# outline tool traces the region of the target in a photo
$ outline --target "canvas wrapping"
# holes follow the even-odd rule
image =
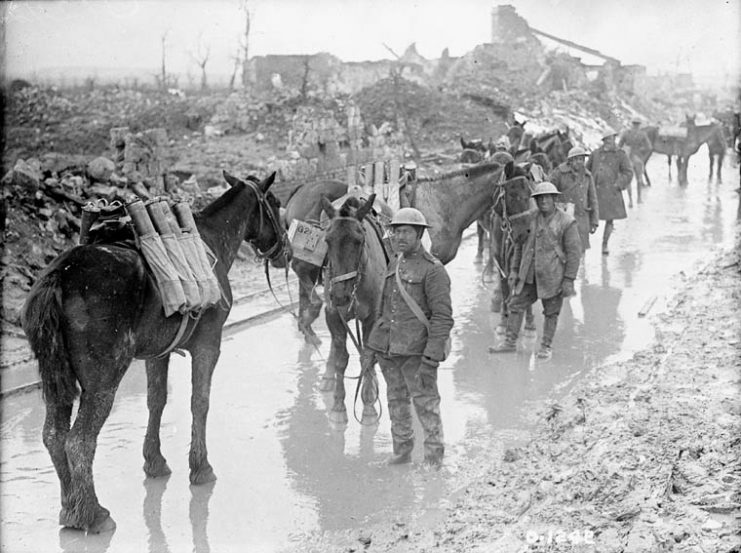
[[[139,237],[140,248],[154,275],[160,294],[166,318],[177,312],[183,313],[187,311],[187,301],[179,275],[168,255],[162,240],[158,234],[155,233]]]

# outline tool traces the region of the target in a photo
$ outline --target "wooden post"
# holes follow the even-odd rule
[[[384,193],[383,186],[385,178],[385,167],[383,161],[378,161],[374,163],[374,171],[373,190],[379,197],[384,198]]]
[[[346,169],[347,173],[347,180],[348,190],[352,187],[356,186],[356,171],[357,169],[355,165],[348,165]]]
[[[389,163],[389,175],[387,189],[387,193],[385,199],[390,208],[394,211],[398,210],[400,207],[399,188],[400,168],[400,163],[398,159],[392,159]]]
[[[364,177],[363,186],[364,190],[367,194],[371,194],[373,191],[373,187],[374,179],[373,181],[374,167],[374,163],[368,163],[363,166]]]

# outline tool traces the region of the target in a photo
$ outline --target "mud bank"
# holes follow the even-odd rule
[[[651,347],[627,361],[600,367],[558,404],[541,405],[533,414],[540,420],[526,446],[507,450],[477,474],[437,517],[417,518],[414,513],[398,513],[390,523],[347,533],[314,535],[296,548],[302,551],[467,552],[572,551],[599,552],[699,551],[736,552],[741,539],[741,377],[741,272],[738,235],[735,250],[723,252],[697,274],[687,276],[665,312],[653,316],[657,339]]]

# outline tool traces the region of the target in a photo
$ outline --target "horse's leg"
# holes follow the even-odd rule
[[[91,533],[98,533],[114,529],[115,525],[109,511],[100,505],[95,492],[92,467],[99,433],[110,412],[119,382],[125,370],[116,370],[113,382],[85,388],[84,383],[77,416],[73,426],[67,436],[65,447],[71,478],[70,492],[68,496],[68,506],[60,516],[60,522],[65,526],[86,530]],[[103,364],[87,368],[99,371]]]
[[[708,182],[712,181],[714,164],[714,155],[710,148],[709,150],[708,148],[709,164],[709,169]]]
[[[160,440],[160,426],[162,413],[167,400],[167,383],[169,359],[169,354],[166,358],[158,359],[151,359],[146,361],[147,384],[147,405],[149,413],[149,419],[143,447],[143,454],[145,461],[143,469],[146,475],[152,477],[158,477],[169,475],[171,471],[161,451]]]
[[[338,424],[346,424],[348,420],[345,404],[345,394],[344,377],[349,358],[346,346],[347,332],[336,310],[330,309],[325,309],[325,317],[328,328],[331,334],[331,340],[330,353],[327,362],[326,374],[331,372],[335,376],[334,397],[333,405],[329,415],[331,422]]]
[[[46,402],[46,416],[43,431],[43,442],[49,453],[55,468],[61,486],[61,508],[59,521],[61,525],[66,525],[65,517],[69,507],[69,498],[71,479],[68,461],[65,449],[65,443],[70,427],[72,408],[72,403],[59,402],[47,397]]]
[[[671,173],[672,156],[667,154],[668,171],[668,178],[670,183],[672,178]]]
[[[477,230],[477,252],[475,258],[475,263],[479,263],[482,261],[485,243],[485,237],[486,231],[482,225],[481,221],[477,220],[476,224]]]
[[[723,146],[723,149],[721,149],[717,159],[717,183],[722,183],[722,168],[725,155],[725,146]]]
[[[190,477],[191,484],[198,485],[207,483],[217,479],[208,460],[206,441],[206,424],[210,401],[211,382],[214,369],[220,354],[219,346],[203,346],[192,351],[192,390],[191,403],[192,421],[191,444],[189,457]]]
[[[378,381],[375,369],[375,364],[364,364],[364,355],[360,355],[362,380],[361,397],[364,406],[361,423],[367,425],[377,423],[379,418],[375,405],[376,401],[379,400],[379,392]],[[363,320],[363,344],[366,344],[369,335],[375,321],[375,313]]]
[[[321,310],[322,304],[321,298],[316,293],[314,289],[319,277],[319,269],[312,269],[307,272],[303,271],[299,279],[299,315],[298,328],[304,335],[306,342],[317,345],[321,344],[321,340],[316,335],[311,326],[314,321],[318,317]]]

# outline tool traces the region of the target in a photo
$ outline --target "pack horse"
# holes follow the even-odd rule
[[[212,375],[219,356],[223,325],[230,311],[232,296],[227,274],[243,239],[260,252],[266,252],[275,266],[285,265],[286,234],[279,220],[279,202],[269,190],[276,173],[263,180],[250,177],[244,181],[223,172],[230,189],[194,217],[201,238],[217,257],[214,271],[222,292],[222,302],[203,310],[197,319],[187,314],[165,317],[162,300],[138,250],[116,244],[90,244],[73,247],[55,259],[32,287],[24,307],[22,324],[38,361],[46,410],[42,439],[49,452],[61,485],[60,525],[96,533],[116,528],[108,510],[99,504],[93,481],[93,462],[98,436],[111,410],[118,385],[134,358],[146,360],[149,418],[143,449],[145,474],[153,478],[171,473],[160,447],[159,425],[167,396],[168,351],[179,332],[182,317],[187,317],[195,327],[178,347],[189,351],[192,358],[192,435],[189,458],[191,484],[204,484],[216,478],[208,459],[205,436]],[[79,410],[70,428],[73,404],[79,392]]]

